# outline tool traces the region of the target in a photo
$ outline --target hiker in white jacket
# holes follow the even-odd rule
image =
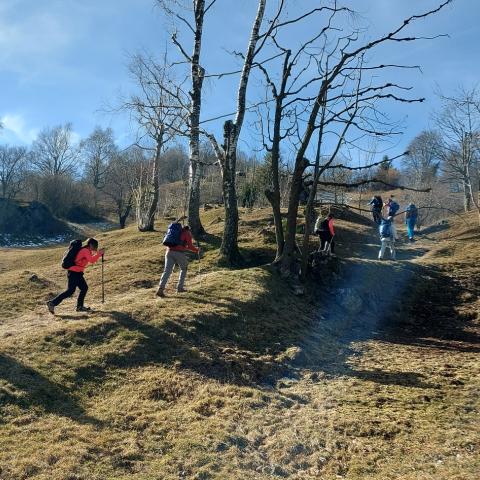
[[[379,229],[381,244],[381,248],[378,257],[381,261],[384,257],[385,251],[388,246],[392,260],[395,260],[396,256],[395,245],[395,241],[397,238],[397,233],[395,225],[393,216],[390,216],[385,219],[383,217],[380,223]]]

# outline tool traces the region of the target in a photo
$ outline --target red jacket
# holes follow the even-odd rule
[[[328,225],[330,233],[333,237],[335,235],[334,228],[334,222],[333,218],[330,218],[328,222]]]
[[[91,250],[87,247],[82,247],[78,253],[75,258],[75,266],[70,267],[68,270],[75,272],[83,272],[89,263],[93,264],[96,263],[101,256],[101,254],[92,255]]]
[[[180,236],[181,244],[173,247],[167,247],[168,250],[177,251],[191,251],[195,253],[199,253],[199,249],[193,245],[193,238],[191,233],[190,230],[182,229],[181,238]]]

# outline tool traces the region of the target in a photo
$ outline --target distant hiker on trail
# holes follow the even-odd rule
[[[381,197],[382,196],[375,195],[368,204],[371,205],[371,208],[373,220],[376,224],[380,224],[383,205],[383,201]]]
[[[47,302],[47,307],[50,313],[55,314],[55,307],[59,305],[63,300],[70,297],[74,294],[77,287],[80,291],[77,301],[76,311],[81,312],[88,312],[92,310],[88,307],[84,307],[84,301],[88,290],[88,286],[84,278],[84,271],[88,264],[95,264],[104,254],[104,249],[98,250],[98,241],[93,238],[89,238],[83,247],[81,240],[76,240],[72,241],[62,260],[62,267],[67,270],[67,290],[66,290],[53,299]]]
[[[410,203],[407,208],[405,212],[405,223],[407,227],[407,233],[409,241],[412,242],[414,241],[414,231],[417,220],[418,214],[418,210],[416,206],[412,203]]]
[[[400,208],[400,205],[395,201],[394,196],[395,195],[391,195],[387,202],[386,201],[385,206],[387,209],[387,216],[390,217],[395,217]]]
[[[381,261],[384,257],[385,251],[387,247],[389,247],[392,260],[395,260],[396,256],[395,247],[395,241],[397,237],[396,229],[394,224],[393,217],[389,216],[388,218],[382,218],[380,223],[379,230],[380,237],[381,243],[381,248],[378,257]]]
[[[165,297],[164,290],[175,265],[179,265],[180,271],[177,287],[177,293],[185,292],[184,286],[188,265],[188,259],[184,251],[191,251],[198,254],[200,253],[200,249],[194,246],[192,235],[188,226],[183,227],[179,221],[177,221],[169,225],[167,232],[163,241],[163,245],[167,246],[167,250],[165,256],[165,264],[164,271],[161,277],[158,289],[156,295],[160,297]]]
[[[327,217],[323,218],[319,216],[315,224],[315,233],[319,235],[320,241],[320,246],[318,251],[330,252],[333,256],[335,245],[334,238],[335,234],[334,229],[334,215],[330,213]]]

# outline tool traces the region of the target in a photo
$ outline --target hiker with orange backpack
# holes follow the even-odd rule
[[[189,226],[183,226],[179,220],[169,225],[167,232],[162,243],[168,248],[165,255],[165,262],[164,271],[161,277],[156,295],[160,297],[165,297],[164,290],[175,265],[180,268],[180,272],[177,287],[177,293],[187,292],[184,287],[188,266],[188,259],[185,252],[190,251],[200,255],[200,249],[194,246],[191,232]]]
[[[81,240],[76,240],[72,241],[62,260],[62,268],[67,269],[67,289],[52,300],[48,301],[46,305],[50,313],[55,314],[55,307],[59,305],[63,300],[72,296],[78,287],[80,291],[77,301],[76,312],[88,312],[92,310],[88,307],[85,307],[84,302],[88,289],[88,285],[84,277],[84,271],[88,264],[95,264],[104,254],[104,249],[98,250],[98,241],[93,238],[89,238],[83,247]]]

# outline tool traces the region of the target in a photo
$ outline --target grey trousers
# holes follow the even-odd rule
[[[378,257],[379,259],[383,259],[386,251],[387,247],[390,249],[390,252],[392,260],[395,260],[396,256],[395,245],[395,240],[390,238],[381,238],[381,248]]]
[[[188,264],[188,260],[186,254],[180,251],[167,250],[165,257],[165,264],[164,271],[161,277],[159,285],[160,288],[164,289],[167,283],[175,265],[178,265],[180,269],[179,280],[178,278],[177,289],[179,290],[183,289],[187,272]]]

